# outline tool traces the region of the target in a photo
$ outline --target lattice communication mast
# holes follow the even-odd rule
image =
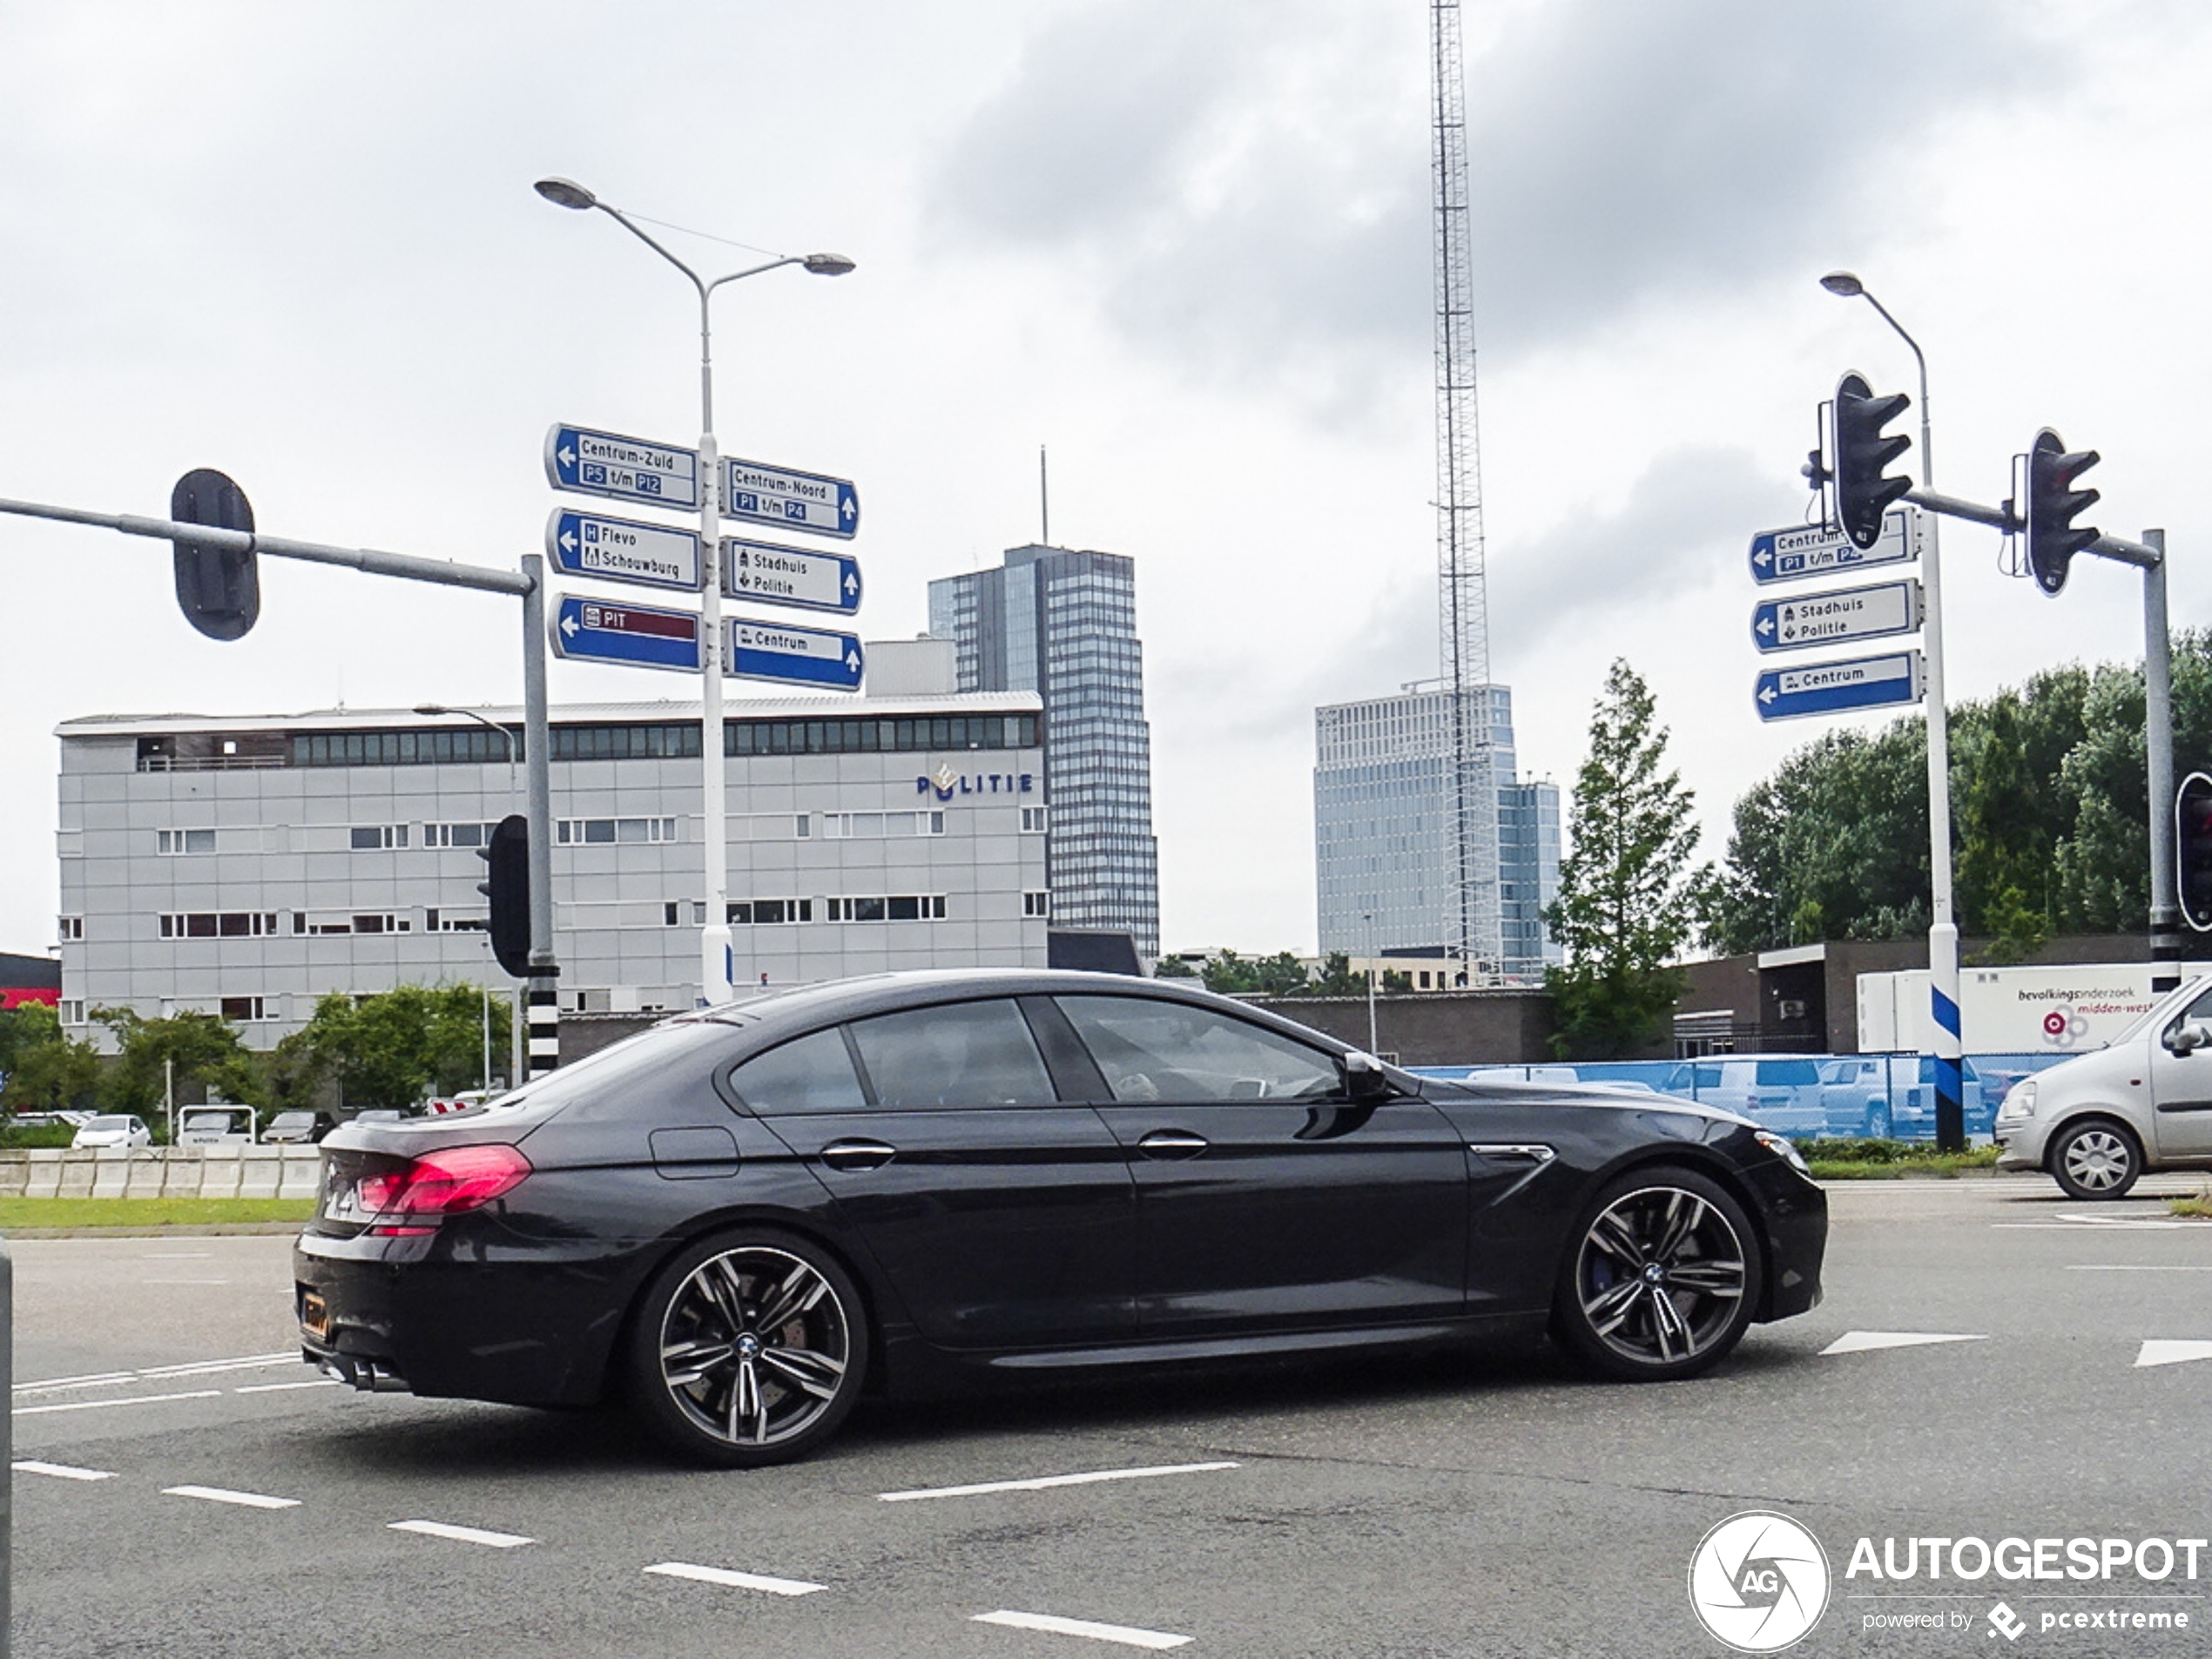
[[[1431,0],[1433,234],[1435,317],[1437,529],[1440,615],[1440,666],[1451,718],[1453,823],[1449,840],[1457,878],[1446,920],[1447,942],[1460,958],[1470,986],[1496,977],[1503,954],[1499,896],[1499,813],[1492,739],[1484,541],[1481,499],[1460,7],[1458,0]]]

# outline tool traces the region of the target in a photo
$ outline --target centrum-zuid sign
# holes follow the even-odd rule
[[[1830,575],[1849,575],[1869,567],[1918,561],[1922,551],[1919,513],[1910,509],[1898,509],[1885,516],[1881,534],[1872,547],[1861,550],[1842,533],[1817,525],[1801,525],[1758,532],[1751,538],[1748,556],[1751,576],[1761,586]]]
[[[557,423],[548,431],[543,460],[549,482],[556,489],[672,508],[697,509],[700,503],[697,451],[688,448]]]

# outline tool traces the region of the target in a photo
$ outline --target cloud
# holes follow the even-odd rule
[[[1286,3],[1263,9],[1141,0],[1079,10],[1037,32],[1011,80],[975,111],[931,180],[928,208],[945,233],[1089,263],[1105,317],[1129,338],[1204,378],[1259,377],[1320,406],[1351,406],[1418,371],[1431,340],[1429,134],[1424,11]],[[1574,341],[1655,302],[1740,293],[1871,233],[1908,194],[1912,158],[1939,122],[2054,79],[2058,51],[2010,0],[1928,6],[1920,0],[1671,0],[1661,6],[1551,0],[1521,10],[1492,42],[1472,49],[1466,75],[1478,333],[1486,349],[1512,354]]]

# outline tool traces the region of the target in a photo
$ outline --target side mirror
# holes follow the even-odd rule
[[[2164,1040],[2164,1046],[2176,1056],[2185,1056],[2198,1049],[2212,1045],[2212,1029],[2202,1023],[2193,1022],[2170,1028]]]
[[[1344,1079],[1344,1090],[1347,1099],[1356,1103],[1379,1101],[1392,1096],[1397,1090],[1377,1057],[1362,1051],[1354,1050],[1345,1055],[1340,1063]]]

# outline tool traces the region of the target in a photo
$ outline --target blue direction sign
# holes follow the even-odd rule
[[[1871,549],[1858,549],[1843,533],[1805,524],[1755,534],[1748,550],[1753,579],[1763,585],[1834,574],[1850,574],[1868,567],[1917,561],[1921,552],[1919,513],[1902,508],[1885,515],[1881,534]]]
[[[556,508],[548,520],[546,553],[556,567],[574,576],[696,592],[701,588],[700,538],[695,531]]]
[[[662,668],[698,673],[701,668],[699,617],[689,612],[624,604],[613,604],[564,595],[560,597],[551,639],[557,656],[566,658]]]
[[[731,621],[725,673],[731,677],[858,691],[862,678],[863,656],[860,640],[854,635],[737,617]]]
[[[1914,703],[1922,698],[1922,658],[1915,650],[1891,655],[1811,664],[1800,668],[1768,671],[1758,675],[1754,694],[1759,718],[1768,721]]]
[[[556,423],[549,430],[543,455],[548,481],[557,489],[617,499],[696,509],[700,503],[697,452],[690,448]]]
[[[1921,626],[1923,591],[1918,581],[1905,580],[1759,602],[1752,613],[1751,628],[1756,648],[1764,654],[1913,632]]]
[[[848,615],[857,612],[862,593],[858,560],[847,554],[805,550],[737,538],[725,538],[721,543],[722,591],[732,599],[834,611]]]
[[[856,535],[860,514],[856,488],[851,482],[738,459],[725,461],[723,516],[846,539]]]

